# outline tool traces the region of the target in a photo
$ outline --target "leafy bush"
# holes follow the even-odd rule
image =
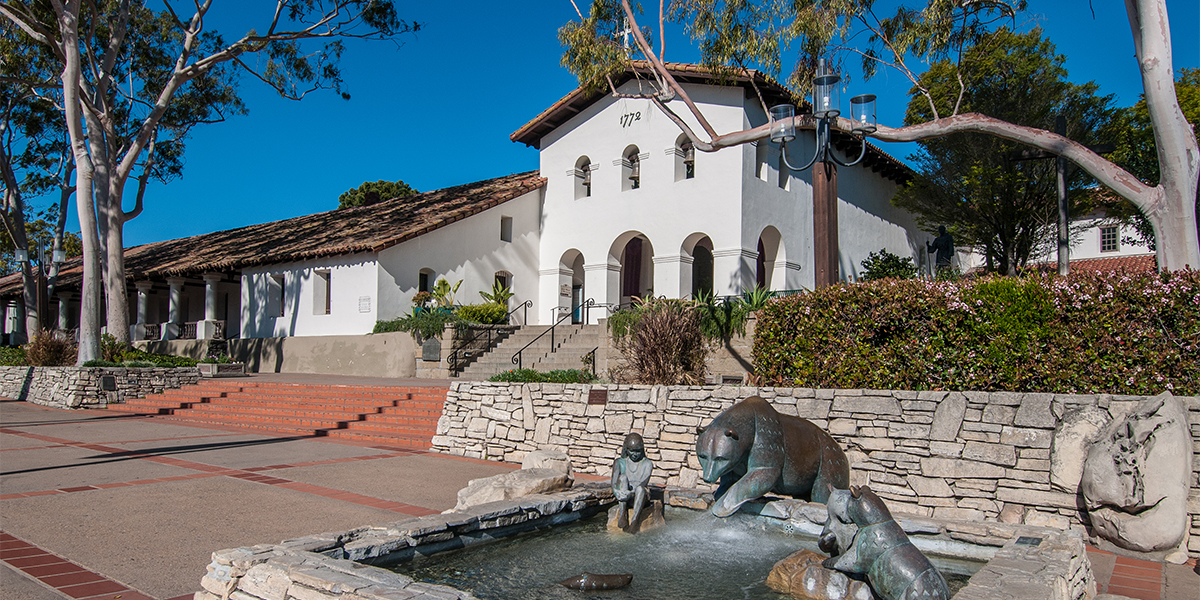
[[[117,363],[122,361],[121,355],[132,348],[128,344],[118,341],[116,337],[110,334],[106,333],[101,336],[100,348],[102,359],[106,361]]]
[[[515,295],[508,286],[502,285],[499,280],[493,282],[493,286],[490,292],[484,291],[479,292],[480,296],[486,301],[492,303],[496,303],[504,305]]]
[[[831,287],[774,301],[759,313],[754,348],[755,372],[763,382],[778,385],[831,388],[974,390],[1068,393],[1156,394],[1166,390],[1178,394],[1200,394],[1200,271],[1168,273],[1077,273],[1065,278],[1039,273],[1022,278],[986,278],[970,281],[887,280]]]
[[[0,347],[0,366],[24,366],[28,365],[24,349],[19,347]]]
[[[149,361],[135,360],[130,360],[128,361],[123,361],[120,366],[128,368],[152,368],[158,366],[154,363]]]
[[[493,302],[488,303],[467,305],[459,307],[456,312],[457,316],[466,321],[483,324],[505,324],[507,317],[507,308],[505,305]]]
[[[624,318],[625,335],[619,337],[614,329],[614,343],[626,360],[625,366],[610,371],[618,380],[649,385],[703,384],[705,365],[704,359],[708,351],[701,328],[701,314],[694,302],[672,299],[652,299],[638,300],[630,312],[638,313],[635,318]]]
[[[422,309],[413,314],[389,321],[378,321],[373,329],[373,333],[381,333],[401,331],[410,333],[418,342],[427,339],[439,336],[447,324],[465,325],[466,321],[460,318],[450,309]]]
[[[488,381],[497,382],[528,383],[542,382],[547,383],[589,383],[596,380],[589,372],[575,369],[555,370],[544,373],[531,369],[514,369],[491,376]]]
[[[735,334],[741,335],[745,333],[745,327],[751,312],[749,304],[741,298],[725,298],[719,301],[715,300],[711,294],[699,296],[697,304],[701,316],[700,325],[703,335],[710,340],[726,340]]]
[[[82,367],[123,367],[122,363],[110,361],[99,359],[93,359],[83,363]]]
[[[209,356],[205,358],[197,362],[203,364],[232,364],[232,359],[227,355],[221,355],[219,356]]]
[[[118,355],[111,366],[133,366],[128,363],[140,363],[136,366],[172,368],[177,367],[194,367],[198,362],[194,359],[180,356],[150,353],[133,348],[129,348]]]
[[[871,281],[889,278],[900,279],[911,279],[917,276],[917,267],[911,257],[902,257],[883,249],[878,252],[872,252],[861,263],[863,271],[860,277],[861,281]]]
[[[27,363],[32,366],[45,366],[49,367],[66,366],[73,366],[76,362],[78,350],[74,340],[60,333],[43,329],[36,334],[32,341],[24,347]]]

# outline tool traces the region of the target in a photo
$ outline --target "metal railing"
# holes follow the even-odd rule
[[[523,352],[543,337],[548,333],[550,334],[550,353],[556,352],[555,337],[555,330],[557,325],[561,324],[564,320],[572,318],[576,307],[572,307],[572,310],[556,320],[548,329],[537,336],[522,348],[513,356],[512,361],[519,369],[523,367]],[[582,308],[587,316],[590,308],[596,304],[594,299],[589,298],[577,308]],[[587,317],[585,316],[584,322],[587,323]]]
[[[597,377],[596,376],[596,354],[598,350],[598,346],[591,350],[591,351],[584,355],[583,360],[586,363],[590,366],[590,372],[593,378]]]
[[[502,339],[507,336],[507,330],[499,330],[493,327],[488,327],[472,330],[472,336],[462,341],[456,340],[456,346],[447,357],[447,367],[450,372],[451,376],[456,376],[467,367],[474,353],[486,353],[498,342],[497,338]],[[473,345],[477,342],[483,342],[477,347]],[[503,331],[505,335],[501,335]]]
[[[527,313],[529,308],[533,306],[532,300],[526,300],[526,301],[516,306],[506,314],[505,322],[511,324],[511,317],[517,310],[521,309],[523,315],[521,325],[527,325],[528,323]]]

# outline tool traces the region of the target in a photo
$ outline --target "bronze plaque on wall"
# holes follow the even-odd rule
[[[588,397],[588,405],[604,405],[607,403],[608,393],[608,389],[590,389]]]

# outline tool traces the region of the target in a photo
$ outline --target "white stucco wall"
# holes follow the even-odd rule
[[[690,294],[691,259],[684,250],[685,241],[695,233],[710,237],[715,255],[714,286],[721,294],[738,275],[722,269],[722,252],[739,252],[742,237],[740,224],[741,155],[735,150],[712,153],[696,152],[695,178],[676,181],[675,155],[667,153],[675,147],[681,130],[647,100],[604,97],[540,140],[541,172],[547,180],[540,261],[541,275],[539,322],[548,324],[555,306],[569,307],[571,299],[560,294],[563,285],[570,286],[571,272],[560,268],[563,255],[572,249],[582,253],[585,271],[584,296],[604,305],[620,303],[620,255],[628,239],[639,233],[651,243],[644,251],[653,271],[651,286],[654,294],[675,297]],[[742,89],[686,85],[688,92],[717,130],[730,131],[742,128]],[[642,156],[640,189],[623,191],[621,159],[629,145],[635,145]],[[591,197],[576,199],[573,171],[578,160],[585,155],[594,166]],[[605,316],[604,310],[593,310],[589,318],[594,321]],[[633,91],[637,83],[628,82],[623,89]],[[698,129],[690,115],[679,113]]]
[[[358,254],[244,269],[241,280],[241,338],[366,334],[371,332],[377,319],[379,300],[376,294],[378,274],[375,254]],[[313,298],[318,288],[314,280],[317,271],[328,271],[330,279],[330,314],[313,308],[323,303],[323,297]],[[272,276],[283,275],[285,282],[283,300],[285,304],[282,318],[278,316],[279,298],[272,290]]]
[[[393,319],[411,311],[413,295],[418,291],[420,269],[432,269],[431,285],[440,277],[451,283],[463,281],[455,296],[456,303],[461,305],[483,303],[479,292],[491,290],[497,272],[508,272],[514,297],[508,303],[512,307],[531,299],[536,305],[528,311],[531,322],[537,312],[537,269],[542,191],[537,190],[383,251],[379,255],[379,276],[376,288],[380,308],[378,319],[383,320]],[[501,217],[512,217],[512,241],[501,241]],[[523,316],[519,310],[514,316],[516,324]]]

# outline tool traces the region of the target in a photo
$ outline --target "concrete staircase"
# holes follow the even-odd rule
[[[447,387],[443,385],[425,386],[375,386],[298,384],[236,380],[205,380],[198,384],[108,406],[108,410],[115,412],[161,415],[168,419],[192,423],[233,427],[304,436],[323,436],[411,449],[428,449],[444,404]]]
[[[522,366],[544,372],[562,369],[586,369],[581,359],[604,342],[604,331],[601,325],[581,325],[559,324],[555,330],[553,352],[550,333],[544,333],[550,326],[526,326],[517,331],[490,352],[484,354],[455,378],[466,380],[485,380],[498,373],[517,368],[512,359],[517,352],[537,338],[536,342],[522,353]]]

